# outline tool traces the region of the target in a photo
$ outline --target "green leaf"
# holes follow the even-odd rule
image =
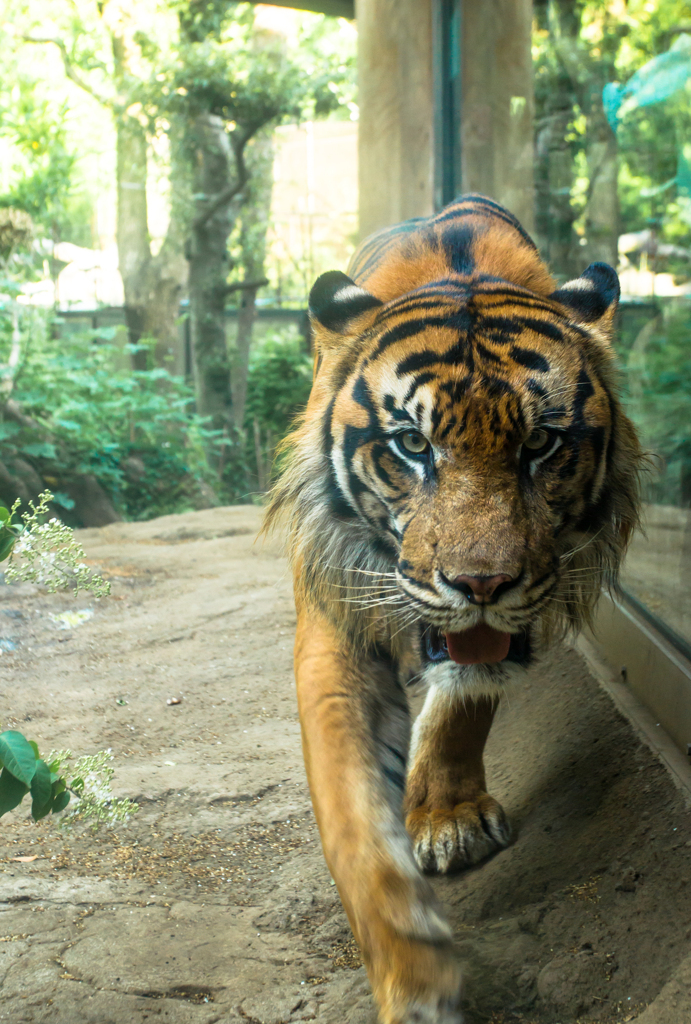
[[[52,813],[55,814],[59,813],[66,808],[70,800],[70,792],[64,791],[56,797],[51,809]]]
[[[10,513],[8,508],[1,504],[0,505],[0,522],[5,523],[9,521],[10,517]]]
[[[28,787],[24,785],[4,767],[0,775],[0,817],[20,804],[22,800],[28,791]]]
[[[30,744],[22,734],[13,730],[9,730],[0,734],[0,761],[12,775],[27,787],[30,786],[36,770],[36,757]]]
[[[72,778],[70,788],[75,791],[81,795],[83,791],[85,783],[83,778],[77,777],[73,779]]]
[[[52,444],[47,442],[35,442],[21,447],[19,451],[30,456],[49,459],[57,459],[56,447]]]
[[[39,759],[36,762],[36,770],[31,783],[32,807],[32,815],[37,821],[47,813],[53,796],[52,792],[51,775],[50,770],[43,760]]]
[[[4,561],[10,554],[15,544],[16,538],[13,534],[3,528],[0,532],[0,562]]]
[[[64,777],[60,777],[52,783],[52,792],[53,798],[60,794],[66,790],[66,783]]]
[[[60,491],[56,491],[53,496],[53,502],[68,510],[75,508],[75,502],[67,493]]]
[[[51,797],[48,803],[39,808],[37,808],[32,802],[32,816],[35,821],[43,820],[52,810],[54,805]]]
[[[40,757],[39,750],[38,746],[36,742],[30,740],[29,743],[33,750],[36,758],[38,759]]]

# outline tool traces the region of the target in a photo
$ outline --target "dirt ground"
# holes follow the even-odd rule
[[[309,1019],[325,1024],[375,1024],[366,977],[322,856],[303,774],[291,671],[294,614],[286,568],[277,542],[255,546],[258,510],[240,506],[82,532],[88,555],[113,581],[113,595],[99,602],[67,595],[49,596],[30,586],[0,588],[0,722],[37,740],[43,750],[64,746],[82,754],[113,748],[116,793],[134,798],[141,808],[126,825],[94,835],[80,826],[63,832],[51,821],[33,824],[24,807],[0,822],[0,1020],[20,1024],[281,1024]],[[478,868],[434,883],[450,913],[465,974],[468,1024],[573,1023],[579,1020],[647,1024],[691,1024],[691,814],[659,763],[639,742],[572,648],[562,648],[502,707],[488,747],[491,790],[504,804],[517,830],[516,844]],[[92,617],[71,628],[53,617],[66,610],[93,611]]]

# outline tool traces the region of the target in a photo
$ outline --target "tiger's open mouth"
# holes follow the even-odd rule
[[[532,654],[530,630],[527,628],[515,634],[503,634],[482,623],[462,633],[445,634],[437,627],[431,624],[423,632],[423,648],[426,659],[433,664],[445,661],[454,661],[459,664],[492,664],[502,662],[510,662],[525,666],[530,663]]]

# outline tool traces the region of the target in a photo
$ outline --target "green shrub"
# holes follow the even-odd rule
[[[250,501],[269,485],[275,449],[309,395],[313,363],[297,330],[291,329],[266,334],[251,353],[244,434],[225,435],[209,430],[206,421],[194,412],[194,389],[183,379],[163,369],[131,370],[129,345],[117,345],[117,327],[60,336],[62,325],[45,312],[11,303],[0,309],[0,364],[8,362],[16,316],[22,333],[22,356],[14,375],[11,396],[35,425],[0,416],[0,461],[28,463],[42,481],[49,485],[62,518],[71,526],[82,525],[70,493],[71,482],[80,475],[92,473],[110,496],[117,511],[126,519],[137,520],[204,507],[213,502],[234,503]],[[15,495],[1,495],[9,503]]]
[[[250,358],[245,424],[245,464],[248,468],[248,488],[262,490],[267,486],[271,478],[276,448],[290,428],[295,418],[305,405],[311,389],[313,360],[305,348],[303,339],[294,329],[270,334],[263,343],[255,348]]]
[[[25,338],[22,362],[14,379],[12,398],[19,402],[23,413],[35,422],[35,428],[9,419],[0,423],[0,444],[3,459],[19,458],[29,462],[54,491],[54,499],[68,522],[80,525],[70,514],[74,504],[68,494],[70,480],[81,474],[93,474],[111,496],[117,510],[125,519],[139,519],[197,508],[200,482],[214,480],[208,456],[217,439],[193,411],[193,392],[187,382],[163,369],[133,371],[127,366],[130,352],[113,344],[115,329],[53,337],[49,320],[32,309],[23,315]],[[9,347],[8,317],[0,317],[0,347]]]

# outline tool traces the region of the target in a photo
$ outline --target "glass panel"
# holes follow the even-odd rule
[[[645,483],[644,532],[635,537],[621,579],[626,590],[686,643],[691,642],[691,232],[691,25],[685,0],[649,0],[642,2],[550,0],[536,3],[534,41],[536,130],[536,235],[542,250],[561,281],[579,275],[592,260],[603,260],[619,268],[622,291],[617,346],[623,370],[626,406],[652,459]]]

